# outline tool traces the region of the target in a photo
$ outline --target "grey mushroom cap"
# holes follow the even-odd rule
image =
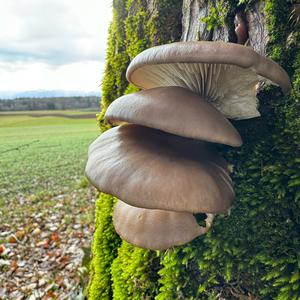
[[[189,242],[208,231],[209,227],[203,227],[199,226],[193,214],[185,212],[166,211],[164,210],[139,208],[131,206],[120,200],[119,199],[114,209],[113,221],[116,232],[121,236],[121,238],[134,245],[143,248],[154,250],[164,250],[174,246],[182,245]]]
[[[203,97],[210,102],[228,118],[237,119],[245,119],[259,116],[260,115],[257,109],[256,86],[260,80],[264,80],[280,86],[284,93],[288,93],[291,89],[291,85],[289,77],[283,68],[273,61],[256,53],[253,49],[238,44],[219,42],[202,42],[180,42],[153,47],[142,52],[133,59],[127,70],[127,79],[136,86],[143,89],[148,89],[163,86],[180,86],[189,89]]]
[[[113,195],[131,205],[143,208],[190,212],[195,213],[199,212],[217,214],[226,214],[235,196],[229,175],[228,164],[214,151],[204,143],[165,133],[161,131],[137,125],[130,124],[112,128],[101,135],[96,141],[92,143],[89,149],[88,161],[86,167],[86,174],[91,183],[103,192]]]
[[[105,115],[106,120],[113,125],[118,125],[126,123],[130,123],[137,124],[161,130],[184,137],[192,138],[217,143],[221,143],[233,146],[241,146],[242,142],[240,135],[228,120],[216,109],[211,104],[204,100],[198,95],[184,88],[178,87],[159,87],[123,96],[115,100],[108,108]]]

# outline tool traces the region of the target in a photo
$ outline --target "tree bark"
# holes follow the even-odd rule
[[[268,42],[268,34],[264,13],[264,3],[265,2],[261,1],[255,4],[254,8],[246,13],[247,20],[248,24],[249,36],[249,45],[257,52],[262,55],[266,55],[266,46]]]
[[[207,40],[205,41],[214,40],[219,40],[227,42],[229,41],[229,36],[227,26],[222,27],[209,30],[207,25],[202,19],[208,16],[210,11],[211,6],[208,1],[202,0],[183,0],[183,7],[182,11],[183,15],[182,22],[182,32],[181,41],[188,41]]]
[[[181,40],[184,41],[210,40],[215,41],[222,41],[226,42],[233,41],[229,34],[228,24],[223,25],[225,26],[215,28],[211,30],[208,30],[207,25],[203,20],[203,18],[208,16],[210,11],[211,6],[210,2],[202,0],[183,0],[183,7],[182,11],[183,15],[182,22],[182,33]],[[262,55],[266,55],[266,46],[268,42],[268,34],[265,21],[264,10],[264,2],[259,0],[252,9],[246,12],[246,20],[248,24],[249,36],[248,45],[252,47],[257,52]]]

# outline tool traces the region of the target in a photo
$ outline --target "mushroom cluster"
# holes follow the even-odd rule
[[[148,249],[161,250],[186,243],[209,231],[215,214],[225,214],[229,211],[235,196],[228,163],[214,149],[214,142],[237,147],[242,145],[241,136],[226,118],[245,119],[260,116],[257,109],[256,84],[263,79],[280,86],[285,94],[291,89],[288,75],[279,65],[267,58],[262,57],[250,48],[235,44],[219,42],[180,42],[147,49],[134,58],[127,70],[127,80],[143,90],[139,92],[123,96],[115,100],[108,108],[105,116],[108,123],[116,126],[102,134],[90,145],[86,170],[86,174],[91,183],[103,192],[113,195],[119,199],[114,210],[113,220],[116,231],[125,240],[137,246]],[[197,214],[206,214],[205,227],[197,223]]]

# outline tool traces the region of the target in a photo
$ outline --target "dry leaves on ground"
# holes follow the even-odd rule
[[[44,300],[51,299],[84,299],[83,292],[84,286],[87,282],[87,265],[90,255],[91,240],[93,232],[94,204],[97,193],[92,187],[76,190],[69,194],[62,194],[55,196],[39,196],[21,197],[17,200],[6,203],[6,210],[0,211],[0,300],[12,299],[17,300],[27,299],[31,300],[40,299]]]

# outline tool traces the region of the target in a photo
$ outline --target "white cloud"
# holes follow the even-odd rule
[[[79,62],[57,66],[49,65],[40,62],[32,63],[19,63],[10,70],[11,64],[0,64],[0,78],[1,86],[6,87],[1,90],[26,91],[39,89],[52,90],[72,90],[91,91],[100,89],[101,77],[104,67],[104,62],[88,61]]]
[[[108,26],[111,18],[112,0],[0,0],[0,90],[42,89],[50,87],[54,88],[71,89],[75,88],[71,82],[82,85],[75,89],[88,89],[95,82],[94,90],[99,85],[104,63]]]

